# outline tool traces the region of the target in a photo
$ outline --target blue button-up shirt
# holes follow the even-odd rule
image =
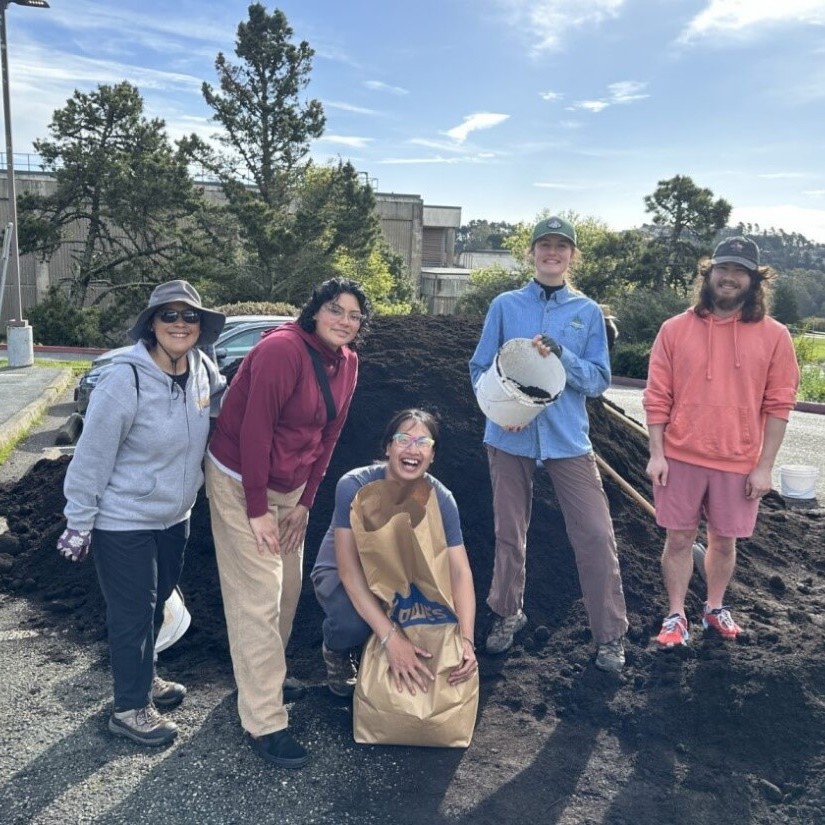
[[[532,279],[524,288],[503,293],[494,299],[488,311],[480,340],[470,361],[470,375],[474,390],[482,376],[493,363],[500,347],[512,338],[532,338],[538,334],[547,334],[562,346],[561,362],[566,371],[566,385],[560,397],[545,409],[523,430],[510,433],[487,418],[483,442],[512,454],[538,459],[575,457],[592,452],[585,400],[602,394],[610,386],[611,374],[606,332],[602,312],[595,302],[565,285],[548,299],[540,285]]]

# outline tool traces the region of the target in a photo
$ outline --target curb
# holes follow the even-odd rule
[[[73,370],[65,368],[46,386],[38,399],[32,402],[11,417],[0,429],[0,451],[6,449],[9,445],[18,441],[27,434],[37,419],[46,409],[58,397],[66,390],[73,380]]]
[[[611,386],[626,388],[644,389],[646,385],[646,380],[642,379],[630,378],[612,375]],[[823,415],[825,414],[825,404],[815,402],[797,401],[794,406],[794,411]]]

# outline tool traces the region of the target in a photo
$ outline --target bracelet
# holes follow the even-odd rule
[[[475,651],[475,645],[473,640],[466,636],[461,637],[470,644],[472,649]]]
[[[396,624],[392,623],[390,628],[384,637],[380,640],[380,644],[382,648],[386,647],[388,641],[392,634],[396,632],[398,628]]]

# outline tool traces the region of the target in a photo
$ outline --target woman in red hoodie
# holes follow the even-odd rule
[[[270,332],[246,356],[224,398],[206,463],[206,483],[231,655],[238,692],[239,716],[254,750],[266,760],[281,767],[302,767],[309,759],[306,751],[289,733],[283,693],[286,672],[285,653],[301,589],[303,547],[308,514],[345,421],[357,381],[358,361],[355,349],[366,331],[370,314],[369,302],[357,282],[333,277],[316,288],[297,319]]]

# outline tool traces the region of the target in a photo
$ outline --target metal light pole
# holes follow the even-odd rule
[[[6,27],[6,9],[12,3],[23,6],[39,8],[49,8],[49,3],[45,0],[0,0],[0,59],[2,71],[2,84],[7,162],[10,242],[8,246],[8,258],[3,260],[4,272],[7,265],[16,284],[18,316],[17,320],[9,322],[7,329],[8,357],[10,367],[30,366],[33,362],[33,336],[31,328],[23,318],[22,296],[19,263],[16,191],[14,171],[9,82]]]

